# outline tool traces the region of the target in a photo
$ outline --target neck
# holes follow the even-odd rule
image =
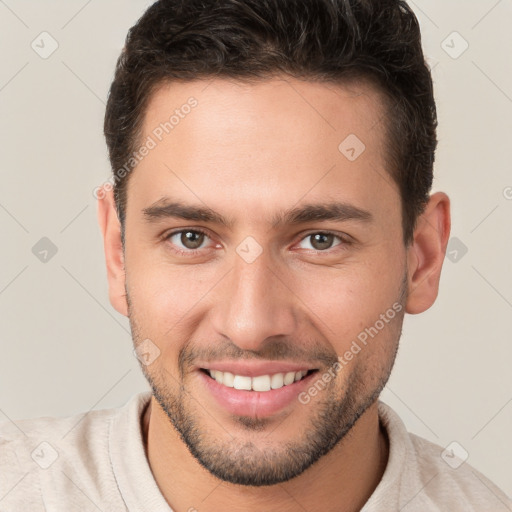
[[[142,417],[142,430],[147,457],[154,477],[164,497],[175,512],[184,512],[195,509],[219,512],[228,509],[234,512],[242,511],[247,512],[264,510],[294,511],[298,508],[308,510],[321,509],[325,512],[347,512],[361,509],[374,491],[381,479],[387,463],[389,452],[389,443],[384,430],[379,424],[377,402],[373,404],[358,420],[349,433],[333,449],[300,475],[289,481],[272,486],[256,487],[238,486],[218,479],[212,475],[192,456],[163,411],[153,397]]]

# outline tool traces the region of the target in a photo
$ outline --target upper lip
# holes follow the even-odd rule
[[[218,370],[218,371],[227,372],[237,375],[253,377],[261,375],[270,375],[278,373],[286,373],[291,372],[306,371],[316,369],[305,363],[297,363],[281,361],[254,362],[244,361],[219,361],[215,362],[202,364],[197,365],[197,369]]]

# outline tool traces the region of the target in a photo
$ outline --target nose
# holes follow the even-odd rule
[[[264,251],[255,261],[249,263],[236,254],[234,258],[234,267],[218,285],[216,301],[211,317],[214,329],[242,349],[256,351],[262,349],[269,339],[278,336],[289,336],[293,334],[296,328],[296,312],[293,305],[297,303],[297,299],[285,277]]]

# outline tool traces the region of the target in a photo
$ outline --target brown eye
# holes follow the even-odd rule
[[[191,249],[195,249],[199,248],[204,240],[204,234],[194,231],[181,231],[180,241],[186,248]]]
[[[165,237],[171,244],[176,246],[176,252],[181,253],[192,252],[200,248],[208,237],[206,233],[198,230],[182,230],[173,232]]]
[[[325,251],[344,242],[341,237],[333,233],[325,232],[319,232],[315,233],[312,233],[303,238],[301,242],[302,243],[305,241],[310,241],[309,243],[310,247],[303,247],[301,248],[312,249],[319,251]],[[337,238],[339,241],[338,243],[334,243]]]
[[[330,234],[319,233],[312,236],[312,245],[315,249],[319,250],[323,250],[328,249],[332,246],[334,236]]]

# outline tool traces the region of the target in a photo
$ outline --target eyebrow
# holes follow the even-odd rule
[[[368,223],[373,220],[372,214],[368,211],[347,203],[336,202],[330,202],[304,205],[280,212],[272,217],[271,225],[274,230],[282,225],[296,225],[314,221],[341,221],[354,220]],[[148,207],[142,210],[145,221],[149,222],[156,222],[161,219],[170,218],[179,218],[185,220],[215,223],[230,228],[234,227],[234,222],[208,207],[203,206],[187,205],[177,201],[173,201],[165,196]]]

